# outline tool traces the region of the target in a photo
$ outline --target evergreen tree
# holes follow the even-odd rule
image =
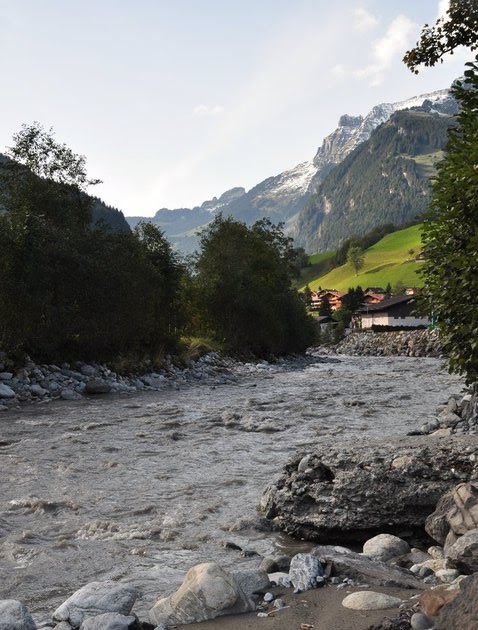
[[[332,315],[332,309],[329,301],[327,297],[327,296],[324,295],[321,300],[321,302],[319,310],[319,315],[322,316],[326,316],[331,317]]]

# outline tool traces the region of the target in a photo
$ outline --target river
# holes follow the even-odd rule
[[[47,619],[63,600],[89,581],[112,579],[135,585],[142,593],[133,610],[143,619],[158,596],[168,594],[180,583],[185,571],[196,563],[214,559],[226,567],[258,562],[256,557],[243,559],[238,552],[224,547],[228,540],[263,554],[288,543],[281,535],[250,531],[227,531],[239,519],[253,517],[263,489],[293,453],[312,447],[317,441],[352,437],[401,435],[433,417],[435,406],[461,390],[462,382],[442,369],[442,360],[415,358],[351,357],[317,357],[252,368],[220,383],[210,381],[128,396],[115,395],[78,401],[30,405],[0,413],[0,460],[1,480],[0,513],[0,598],[22,599],[39,623]]]

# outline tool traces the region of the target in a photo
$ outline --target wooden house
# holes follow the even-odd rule
[[[311,310],[319,310],[322,304],[323,297],[326,297],[330,305],[332,310],[336,310],[342,306],[341,298],[347,293],[333,289],[324,289],[317,291],[311,291]]]
[[[377,326],[394,327],[411,327],[415,328],[429,325],[431,321],[427,318],[415,313],[416,307],[416,300],[414,295],[399,295],[382,301],[376,304],[366,304],[356,311],[354,315],[354,329],[358,328],[365,329]]]

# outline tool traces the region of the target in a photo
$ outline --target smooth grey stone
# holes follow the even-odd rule
[[[15,393],[13,389],[10,387],[2,383],[0,383],[0,398],[11,398],[15,397]]]
[[[36,625],[27,608],[20,602],[16,600],[0,600],[0,630],[36,630]]]
[[[115,612],[124,615],[129,615],[137,596],[136,590],[112,581],[105,581],[103,582],[92,582],[84,586],[77,591],[61,605],[57,609],[53,614],[53,619],[60,621],[67,621],[75,628],[79,628],[84,619],[108,612]]]
[[[434,625],[434,621],[429,617],[421,613],[414,613],[411,618],[410,622],[412,630],[428,630],[432,629]]]

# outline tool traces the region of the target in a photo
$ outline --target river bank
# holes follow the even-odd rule
[[[143,619],[157,596],[175,589],[190,566],[213,559],[226,568],[248,567],[257,563],[257,556],[243,556],[225,543],[231,543],[264,556],[301,550],[300,544],[276,532],[258,530],[256,508],[265,487],[294,453],[316,443],[334,443],[346,436],[360,440],[402,435],[435,417],[435,407],[461,388],[461,380],[443,371],[440,359],[395,357],[352,357],[313,355],[306,358],[272,364],[246,364],[215,375],[213,382],[205,378],[121,396],[84,397],[80,400],[10,406],[0,416],[2,442],[0,449],[3,475],[0,508],[0,575],[3,597],[22,599],[40,623],[70,594],[91,580],[116,579],[139,588],[142,595],[135,605],[136,613]]]
[[[215,387],[236,382],[238,378],[264,374],[273,366],[274,370],[289,369],[292,364],[298,369],[313,363],[318,354],[336,354],[362,356],[444,357],[442,344],[435,332],[426,330],[413,331],[385,333],[364,332],[351,334],[335,346],[312,349],[305,355],[278,359],[272,363],[265,361],[245,362],[213,352],[206,354],[194,361],[188,367],[176,365],[171,357],[166,359],[162,369],[145,373],[120,374],[106,365],[78,361],[74,364],[66,363],[60,365],[37,364],[27,359],[22,367],[14,366],[5,354],[0,352],[0,413],[20,403],[33,402],[47,403],[55,400],[74,401],[84,397],[112,393],[130,395],[145,391],[160,391],[195,383],[204,383]]]

